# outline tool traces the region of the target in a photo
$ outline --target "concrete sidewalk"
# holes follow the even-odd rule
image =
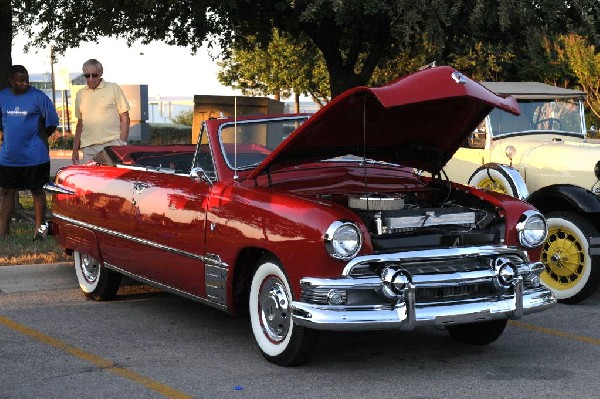
[[[35,291],[57,289],[74,288],[78,287],[78,284],[74,269],[73,262],[61,262],[63,263],[12,266],[0,266],[0,293],[28,292]]]

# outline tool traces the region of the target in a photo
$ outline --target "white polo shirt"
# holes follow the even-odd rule
[[[95,89],[90,89],[87,85],[77,92],[75,102],[75,118],[83,120],[80,147],[85,147],[96,144],[100,144],[112,141],[120,138],[120,119],[119,115],[130,110],[129,104],[121,88],[116,83],[105,82],[103,79]]]

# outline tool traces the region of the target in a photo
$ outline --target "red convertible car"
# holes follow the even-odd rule
[[[75,272],[85,296],[98,301],[115,296],[122,274],[234,314],[248,314],[257,345],[265,358],[279,365],[295,365],[307,359],[318,330],[414,329],[419,326],[444,327],[455,340],[479,345],[494,342],[502,333],[508,320],[552,307],[557,300],[540,282],[539,248],[547,234],[545,218],[529,204],[505,195],[452,183],[444,177],[443,167],[460,145],[494,107],[516,114],[519,110],[513,98],[501,98],[451,68],[439,67],[416,72],[381,88],[359,87],[345,92],[314,115],[260,116],[206,120],[197,145],[107,147],[90,163],[62,168],[47,189],[54,193],[50,233],[74,258]]]

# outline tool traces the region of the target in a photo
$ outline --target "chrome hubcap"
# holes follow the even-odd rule
[[[98,262],[93,258],[85,254],[80,254],[80,266],[83,276],[88,283],[93,283],[97,280],[100,271]]]
[[[269,276],[263,283],[259,295],[259,309],[262,327],[265,334],[272,342],[281,342],[287,336],[290,326],[291,316],[289,306],[289,300],[283,283],[276,276]]]

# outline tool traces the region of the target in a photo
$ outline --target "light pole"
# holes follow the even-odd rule
[[[55,82],[55,76],[54,71],[55,57],[53,47],[51,44],[50,49],[50,55],[51,75],[52,94],[52,98],[54,106],[56,107],[56,103]]]

